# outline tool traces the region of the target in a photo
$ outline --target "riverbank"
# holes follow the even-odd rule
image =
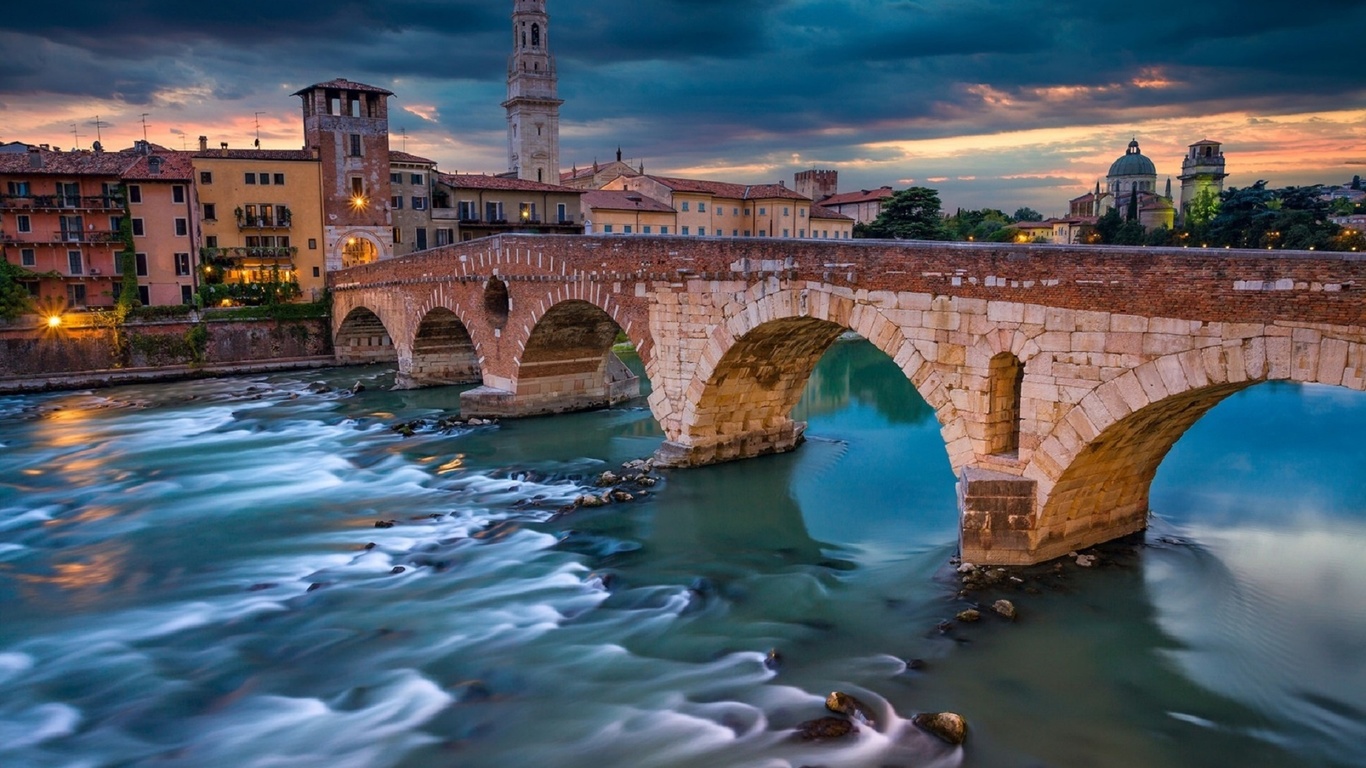
[[[338,365],[331,354],[305,357],[196,365],[178,365],[117,369],[109,369],[38,375],[0,377],[0,394],[15,394],[99,388],[135,383],[169,382],[243,374],[269,373],[293,370],[330,368]]]

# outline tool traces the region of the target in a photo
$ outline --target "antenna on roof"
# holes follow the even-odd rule
[[[407,136],[406,127],[400,127],[400,133],[402,138],[402,142],[403,150],[406,154],[407,149],[406,144]]]
[[[95,120],[91,123],[97,130],[97,142],[102,143],[101,128],[110,126],[111,124],[102,121],[98,115],[96,115]]]
[[[255,119],[255,133],[256,133],[254,145],[256,149],[260,149],[260,135],[259,116],[264,113],[259,111],[254,113]]]
[[[142,124],[143,130],[143,139],[146,143],[148,139],[147,132],[147,123],[146,118],[151,113],[141,113],[140,120]]]
[[[73,136],[75,140],[75,148],[79,149],[80,144],[80,140],[78,131],[78,127],[76,124],[72,124],[72,130]]]

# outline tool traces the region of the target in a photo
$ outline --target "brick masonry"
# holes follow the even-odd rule
[[[482,397],[496,399],[503,415],[564,410],[602,401],[583,392],[606,391],[610,336],[619,326],[638,349],[653,387],[649,404],[668,437],[660,459],[688,466],[795,448],[803,428],[788,417],[814,365],[841,331],[852,328],[891,356],[937,413],[952,466],[964,483],[963,554],[978,563],[1036,562],[1146,527],[1148,486],[1163,456],[1198,417],[1231,393],[1259,381],[1286,380],[1366,389],[1366,258],[1351,254],[978,244],[526,236],[519,234],[466,243],[341,272],[332,278],[338,356],[360,347],[396,359],[402,373],[421,372],[431,354],[455,355],[482,373]],[[996,515],[997,494],[975,502],[969,469],[1006,474],[1030,485],[1030,515]],[[1003,440],[1001,408],[1018,402],[1018,436]],[[1002,371],[1014,378],[1012,358],[1025,367],[1016,398],[1000,388]],[[433,318],[453,318],[464,332],[433,333]]]

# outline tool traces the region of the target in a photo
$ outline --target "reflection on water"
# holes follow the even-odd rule
[[[1167,458],[1153,491],[1156,518],[1146,546],[1107,550],[1100,568],[1050,574],[1039,589],[1005,585],[1022,618],[937,630],[967,604],[946,565],[956,539],[953,481],[934,415],[885,356],[863,343],[838,343],[821,363],[794,417],[809,421],[810,441],[794,454],[666,474],[636,502],[559,514],[602,470],[651,453],[663,437],[644,406],[399,436],[391,425],[454,412],[459,389],[389,392],[393,373],[373,368],[118,388],[97,393],[0,398],[0,766],[146,764],[388,766],[958,766],[1358,766],[1366,716],[1360,648],[1366,644],[1358,551],[1366,541],[1366,476],[1355,438],[1366,424],[1363,397],[1311,388],[1256,386],[1215,409]],[[791,728],[823,714],[826,692],[854,692],[878,713],[878,725],[839,745],[795,742]],[[908,724],[914,712],[949,709],[967,716],[971,735],[965,749],[949,748]],[[783,659],[776,670],[764,665],[771,648]]]

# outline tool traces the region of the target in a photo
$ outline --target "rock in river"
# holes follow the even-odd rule
[[[961,745],[966,739],[966,722],[961,716],[950,712],[941,713],[923,713],[915,715],[912,722],[917,726],[946,742],[953,745]]]
[[[797,734],[800,739],[808,741],[815,740],[826,740],[843,738],[857,733],[858,729],[853,723],[845,719],[829,716],[800,723],[797,727]]]
[[[857,720],[871,727],[875,727],[876,719],[871,709],[865,704],[853,696],[842,692],[836,691],[829,694],[826,700],[827,709],[837,713],[844,714],[852,719]]]
[[[992,610],[1002,617],[1012,621],[1016,619],[1016,609],[1011,601],[1004,599],[999,599],[993,603]]]

